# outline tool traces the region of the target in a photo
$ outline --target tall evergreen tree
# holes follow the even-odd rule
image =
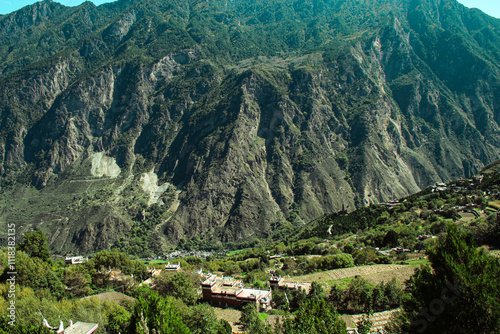
[[[435,247],[427,251],[431,267],[425,267],[413,276],[409,286],[410,298],[403,303],[403,317],[406,321],[402,326],[403,330],[410,333],[438,333],[442,334],[451,333],[500,333],[500,263],[499,259],[489,256],[485,251],[468,242],[465,234],[460,231],[456,225],[452,224],[448,228],[448,233]]]

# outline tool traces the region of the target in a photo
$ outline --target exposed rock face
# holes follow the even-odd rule
[[[115,159],[110,157],[105,156],[103,152],[98,152],[93,155],[92,160],[92,167],[90,172],[92,176],[101,177],[105,176],[109,177],[114,178],[118,177],[121,171],[120,167],[116,163]]]
[[[263,4],[253,6],[255,14],[249,14],[250,2],[239,1],[224,8],[217,0],[204,5],[189,1],[160,4],[146,1],[136,5],[122,1],[102,7],[83,5],[74,9],[71,33],[59,37],[43,62],[33,59],[29,68],[17,70],[19,63],[2,60],[0,174],[5,183],[35,185],[42,196],[59,196],[56,207],[37,206],[37,214],[26,215],[21,232],[38,227],[59,236],[49,239],[53,248],[62,252],[77,249],[88,252],[131,241],[139,226],[147,226],[160,247],[197,236],[211,240],[233,241],[266,236],[286,221],[299,225],[325,213],[399,198],[434,183],[472,174],[500,156],[500,23],[482,13],[465,9],[454,1],[397,1],[396,8],[373,1],[372,7],[357,8],[352,1],[304,2],[303,6],[274,1],[274,14]],[[32,49],[30,30],[39,34],[59,28],[59,19],[50,27],[48,19],[71,10],[48,1],[0,18],[0,31],[15,31],[28,41],[25,46],[12,44],[13,52]],[[16,209],[2,209],[3,221],[14,220]],[[90,35],[81,39],[75,19],[87,22],[81,28]],[[57,213],[62,220],[47,219],[48,211]]]

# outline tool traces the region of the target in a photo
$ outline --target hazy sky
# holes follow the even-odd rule
[[[457,0],[461,3],[468,7],[475,7],[480,9],[486,13],[490,15],[495,17],[500,18],[500,0]],[[6,14],[17,10],[29,4],[37,2],[33,0],[0,0],[0,14]],[[56,1],[67,6],[76,6],[83,2],[82,0],[58,0]],[[97,5],[107,2],[111,2],[108,0],[91,0]]]

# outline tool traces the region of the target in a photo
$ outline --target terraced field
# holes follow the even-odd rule
[[[215,314],[218,320],[223,319],[227,321],[231,325],[233,333],[244,333],[242,326],[239,325],[239,320],[241,315],[241,311],[235,309],[227,308],[226,309],[220,308],[214,308]],[[277,315],[269,315],[265,320],[266,324],[274,325],[280,320],[281,316]]]
[[[218,320],[223,319],[225,320],[231,325],[233,333],[236,333],[243,332],[243,330],[239,324],[239,320],[241,315],[241,311],[229,308],[214,308],[215,314]]]
[[[342,284],[346,281],[357,276],[361,276],[376,284],[383,281],[387,282],[396,277],[399,282],[404,282],[412,276],[415,270],[420,265],[402,265],[389,264],[385,265],[373,265],[339,269],[293,277],[292,279],[297,281],[308,282],[315,281],[329,285],[332,283]]]
[[[369,315],[369,319],[372,323],[371,331],[375,333],[379,333],[379,331],[383,330],[390,320],[392,315],[400,309],[391,310],[382,312],[374,313],[370,316]],[[350,317],[352,322],[350,323],[352,324],[350,328],[354,328],[363,318],[364,314],[357,314]],[[349,329],[349,324],[347,323]]]

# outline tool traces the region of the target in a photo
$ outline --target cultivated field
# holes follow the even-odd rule
[[[286,280],[295,280],[305,282],[315,281],[329,285],[332,283],[344,283],[341,281],[358,276],[361,276],[376,284],[383,281],[387,282],[391,280],[395,277],[397,278],[399,282],[404,282],[410,278],[413,274],[418,265],[402,265],[388,264],[386,265],[373,265],[339,269],[288,278]]]
[[[223,319],[227,321],[231,326],[234,334],[235,333],[243,332],[243,328],[238,323],[241,315],[241,311],[234,309],[226,308],[228,309],[218,308],[214,308],[215,314],[218,320]],[[277,315],[270,315],[265,319],[265,323],[274,326],[281,316]]]
[[[238,324],[241,315],[241,311],[229,308],[223,309],[225,308],[214,308],[215,314],[218,320],[223,319],[225,320],[231,325],[233,333],[237,333],[243,331],[241,327]]]
[[[372,332],[379,333],[387,325],[391,318],[394,313],[399,311],[399,309],[393,309],[395,310],[390,310],[382,312],[374,313],[368,317],[372,324],[372,329],[371,327]],[[351,315],[351,328],[354,328],[363,318],[364,314]],[[349,324],[346,322],[347,325],[349,329]]]

